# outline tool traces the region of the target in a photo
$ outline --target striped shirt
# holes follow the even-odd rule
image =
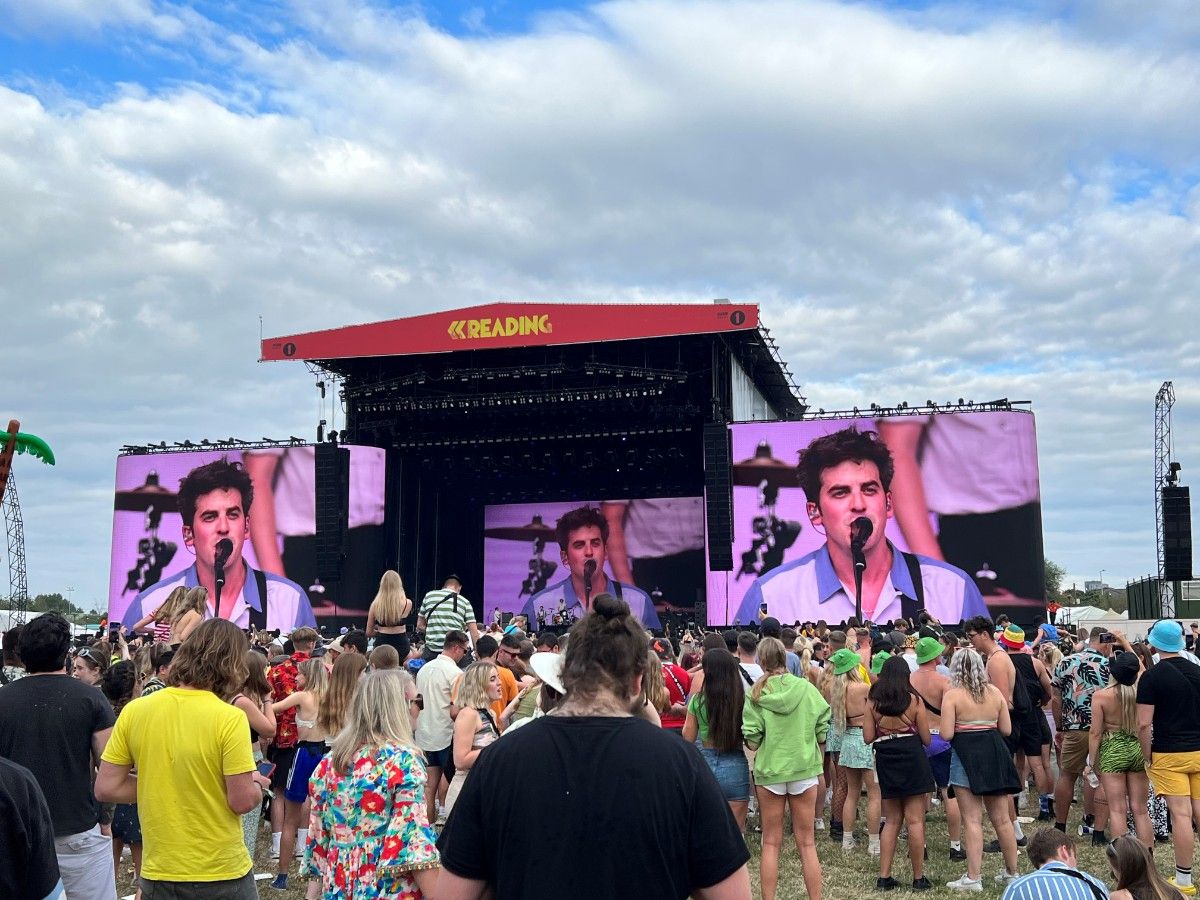
[[[460,594],[444,588],[428,592],[423,599],[417,616],[425,620],[426,646],[429,650],[440,652],[443,647],[446,633],[451,630],[467,631],[469,624],[477,622],[471,602]]]
[[[1108,898],[1109,890],[1103,882],[1088,874],[1072,870],[1060,861],[1051,861],[1036,871],[1021,877],[1010,883],[1003,895],[1002,900],[1095,900],[1098,896]],[[1065,874],[1064,870],[1075,872],[1096,887],[1099,893],[1075,875]]]

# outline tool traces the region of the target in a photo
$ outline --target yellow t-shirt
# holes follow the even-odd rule
[[[128,703],[119,718],[101,759],[118,766],[136,765],[138,809],[144,843],[141,874],[151,880],[209,882],[242,878],[253,864],[243,842],[240,818],[228,806],[224,777],[254,771],[247,715],[208,691],[169,687]]]

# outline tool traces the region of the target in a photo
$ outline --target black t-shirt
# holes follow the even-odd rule
[[[98,823],[99,808],[93,792],[92,736],[95,732],[111,728],[115,720],[111,707],[99,689],[64,675],[29,675],[0,688],[0,755],[30,770],[41,788],[49,808],[57,838],[87,831]]]
[[[1152,752],[1165,753],[1191,752],[1200,750],[1200,667],[1183,657],[1163,658],[1142,675],[1138,683],[1136,698],[1138,704],[1154,705],[1152,745]]]
[[[42,900],[50,895],[57,885],[60,877],[54,842],[54,832],[46,801],[33,776],[28,770],[0,757],[0,856],[5,862],[0,867],[0,896],[14,900]]]
[[[720,883],[749,860],[748,850],[712,773],[694,746],[637,718],[544,716],[486,748],[472,769],[438,843],[443,866],[461,877],[488,882],[498,898],[571,898],[575,900],[636,897],[685,898],[695,889]]]

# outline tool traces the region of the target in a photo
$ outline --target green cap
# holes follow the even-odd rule
[[[839,675],[844,674],[850,671],[860,664],[861,660],[856,652],[847,648],[843,648],[832,655],[829,660],[835,675]]]
[[[942,643],[934,637],[924,637],[917,641],[915,648],[918,664],[924,664],[940,656],[944,650]]]
[[[870,669],[873,675],[879,675],[885,662],[890,659],[892,654],[886,651],[881,651],[873,656]]]

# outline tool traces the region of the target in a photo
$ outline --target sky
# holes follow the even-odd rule
[[[1174,448],[1185,481],[1200,461],[1197,314],[1200,310],[1200,20],[1187,0],[1055,0],[996,3],[679,2],[386,4],[349,0],[166,3],[155,0],[0,0],[0,313],[5,395],[0,410],[52,443],[56,468],[17,458],[31,593],[67,590],[81,607],[104,605],[116,452],[125,443],[314,434],[318,410],[313,378],[298,364],[257,362],[260,332],[272,336],[502,300],[614,302],[756,302],[811,405],[830,409],[960,398],[1029,400],[1038,417],[1046,550],[1075,583],[1101,578],[1115,585],[1154,571],[1154,396],[1164,380],[1175,381]]]

